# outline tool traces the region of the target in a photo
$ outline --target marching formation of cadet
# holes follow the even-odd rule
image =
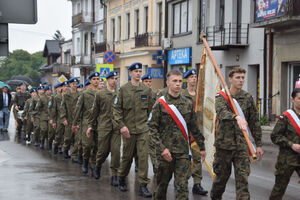
[[[106,87],[98,72],[92,72],[83,86],[76,77],[55,85],[53,94],[50,86],[44,84],[27,92],[25,83],[21,82],[12,104],[17,122],[17,138],[21,140],[21,131],[24,124],[26,144],[32,143],[42,149],[46,148],[56,154],[63,154],[65,159],[71,158],[72,162],[80,164],[82,173],[89,174],[96,179],[101,179],[101,167],[110,153],[111,185],[116,187],[123,192],[129,190],[126,179],[129,173],[134,158],[139,186],[138,194],[143,197],[161,200],[167,199],[167,188],[174,173],[175,199],[188,199],[188,181],[191,176],[194,182],[192,193],[199,195],[207,195],[207,191],[201,186],[202,178],[202,164],[206,156],[204,138],[200,122],[203,113],[195,113],[194,108],[196,93],[197,71],[192,69],[183,74],[177,70],[171,70],[166,74],[167,88],[154,92],[151,88],[152,79],[149,74],[142,75],[142,63],[134,63],[127,68],[131,78],[129,82],[117,89],[119,74],[115,71],[109,72],[106,77]],[[242,89],[246,71],[241,68],[234,68],[229,74],[230,92],[240,106],[244,117],[234,114],[225,94],[217,93],[215,106],[218,118],[213,168],[215,176],[210,194],[212,200],[221,200],[231,173],[232,163],[235,171],[236,191],[236,199],[241,200],[251,199],[248,188],[248,177],[250,173],[250,163],[248,147],[241,131],[249,128],[255,143],[257,155],[260,161],[263,155],[261,138],[262,136],[256,107],[251,95]],[[293,109],[285,111],[278,121],[271,136],[272,141],[280,147],[276,168],[276,181],[269,200],[281,200],[294,170],[300,175],[300,89],[296,89],[292,94]],[[148,175],[148,159],[149,155],[153,167],[154,177],[154,195],[146,187],[150,182]],[[192,136],[199,147],[200,151],[191,150],[190,141]],[[182,89],[183,79],[187,80],[187,89]]]

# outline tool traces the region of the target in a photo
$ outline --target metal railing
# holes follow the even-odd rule
[[[215,47],[216,46],[238,45],[248,45],[249,31],[249,24],[242,24],[226,23],[228,24],[224,24],[224,26],[208,26],[206,29],[206,36],[207,40],[211,46]]]
[[[77,14],[73,16],[72,17],[72,27],[73,27],[78,24],[82,22],[83,20],[83,16],[82,12]]]
[[[106,42],[103,42],[99,43],[95,43],[94,48],[95,48],[95,52],[96,54],[105,52],[107,48],[107,43]]]
[[[149,36],[148,33],[143,33],[145,34],[136,34],[135,37],[135,47],[140,47],[149,46],[148,40]]]

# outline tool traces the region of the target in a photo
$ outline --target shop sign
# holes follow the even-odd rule
[[[169,63],[170,65],[187,64],[191,63],[191,48],[184,48],[180,49],[176,49],[169,51]]]

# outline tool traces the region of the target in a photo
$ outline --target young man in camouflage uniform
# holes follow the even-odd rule
[[[142,63],[134,63],[128,68],[131,79],[127,84],[123,85],[114,101],[113,108],[113,114],[117,125],[122,135],[123,143],[123,154],[118,175],[119,177],[119,189],[122,191],[127,191],[127,185],[124,178],[128,175],[132,162],[134,154],[134,149],[137,148],[138,162],[138,181],[140,184],[139,195],[146,197],[150,197],[153,195],[147,190],[147,185],[150,181],[148,178],[148,148],[149,128],[147,124],[147,119],[151,111],[153,104],[151,89],[140,82],[140,80],[142,73]]]
[[[26,90],[26,86],[25,82],[21,82],[17,85],[20,87],[20,91],[16,93],[12,101],[11,105],[15,106],[14,107],[15,119],[17,122],[17,131],[16,138],[17,138],[19,142],[21,138],[21,133],[23,125],[22,119],[20,118],[19,118],[17,113],[22,111],[24,110],[25,102],[32,97],[30,95]],[[12,107],[9,107],[9,111],[10,109]]]
[[[30,144],[31,142],[31,133],[33,130],[33,122],[31,121],[33,106],[33,100],[37,94],[36,93],[36,89],[31,89],[30,92],[31,98],[29,99],[25,102],[24,111],[22,115],[22,120],[24,124],[24,120],[26,120],[26,144]]]
[[[177,70],[171,70],[167,75],[168,93],[161,98],[165,98],[165,103],[169,105],[174,105],[182,116],[187,125],[188,133],[187,132],[188,141],[180,128],[172,117],[161,103],[157,101],[154,106],[149,119],[150,135],[156,147],[156,151],[161,155],[158,158],[157,184],[154,195],[154,199],[161,200],[165,200],[169,182],[174,172],[175,179],[176,199],[188,199],[188,183],[190,163],[189,156],[189,149],[190,147],[189,142],[191,134],[194,137],[200,149],[202,158],[204,160],[206,156],[204,142],[204,138],[199,129],[196,115],[193,109],[193,104],[181,95],[182,81],[182,73]],[[181,116],[175,115],[179,118]]]
[[[236,190],[236,200],[249,200],[250,196],[248,188],[248,177],[250,173],[250,162],[248,148],[244,137],[242,131],[247,129],[248,125],[255,142],[257,149],[257,155],[260,161],[263,155],[261,137],[261,129],[258,117],[257,108],[251,95],[242,89],[245,78],[245,69],[238,67],[229,72],[229,82],[231,83],[230,92],[233,98],[235,98],[239,104],[245,116],[245,120],[240,116],[234,114],[225,98],[221,95],[217,93],[215,106],[218,118],[217,130],[215,143],[216,151],[214,157],[213,169],[216,175],[212,185],[211,196],[212,200],[220,200],[225,190],[226,184],[231,174],[232,164],[233,164],[235,172]]]
[[[69,153],[70,148],[72,141],[73,136],[72,125],[73,119],[75,112],[74,113],[77,100],[80,94],[77,90],[77,85],[80,81],[76,78],[72,78],[67,82],[70,86],[70,90],[65,94],[64,95],[62,99],[61,110],[60,116],[63,123],[65,127],[64,138],[64,146],[63,144],[64,150],[64,158],[66,159],[70,158]]]
[[[295,127],[300,126],[300,124],[292,121],[300,120],[300,88],[296,88],[292,93],[291,101],[293,102],[293,108],[283,113],[280,117],[275,126],[271,135],[272,142],[280,147],[276,165],[275,180],[275,184],[271,193],[270,200],[281,200],[289,183],[291,175],[293,174],[295,170],[300,178],[300,132],[296,131]],[[291,116],[294,116],[293,120],[289,120]]]
[[[40,107],[38,102],[40,101],[40,97],[44,94],[44,88],[42,86],[38,86],[40,87],[37,87],[37,91],[38,95],[33,99],[33,103],[32,118],[33,123],[34,127],[34,135],[35,141],[34,145],[37,146],[41,145],[41,144],[40,135],[41,137],[40,131],[41,133],[40,127],[40,123],[41,113],[40,113],[38,108]],[[42,117],[45,118],[45,116]]]
[[[50,86],[46,86],[45,89],[46,96],[48,101],[47,108],[48,106],[48,131],[47,136],[48,136],[47,140],[48,144],[47,144],[49,152],[50,151],[52,150],[52,146],[55,135],[55,131],[50,122],[50,118],[52,110],[53,110],[54,96],[53,94],[52,96],[52,88]]]
[[[120,163],[120,154],[121,136],[119,130],[115,129],[113,124],[112,105],[117,93],[116,89],[118,81],[118,75],[116,71],[110,71],[106,77],[107,83],[107,87],[98,92],[97,93],[93,105],[88,123],[87,137],[90,137],[91,130],[94,130],[98,132],[98,149],[96,157],[95,175],[94,178],[99,180],[102,165],[105,161],[110,152],[111,154],[111,163],[110,165],[112,177],[111,178],[111,185],[118,186],[117,173]]]
[[[201,157],[200,153],[193,149],[191,150],[193,161],[193,167],[191,167],[191,172],[194,182],[194,184],[192,190],[193,194],[203,195],[207,195],[208,191],[204,190],[201,185],[202,177],[202,168]],[[194,69],[190,69],[192,70],[188,70],[184,75],[183,78],[186,79],[187,87],[186,89],[183,89],[181,95],[186,98],[190,100],[193,105],[195,104],[196,91],[197,77],[197,71]],[[201,116],[202,112],[201,113],[197,113],[195,114],[198,116],[198,120]],[[199,126],[201,125],[198,122]]]
[[[95,97],[96,93],[99,91],[98,88],[100,76],[100,73],[96,72],[95,72],[91,74],[90,74],[88,78],[91,85],[89,89],[84,90],[80,96],[79,96],[75,109],[74,117],[72,126],[72,130],[77,134],[78,134],[80,122],[82,126],[82,138],[83,154],[83,158],[82,173],[87,174],[88,172],[88,167],[90,163],[90,165],[92,176],[94,176],[93,173],[94,173],[93,169],[95,165],[95,158],[97,150],[97,137],[96,133],[92,133],[91,136],[93,136],[88,138],[85,134],[88,128],[88,120],[91,110]]]

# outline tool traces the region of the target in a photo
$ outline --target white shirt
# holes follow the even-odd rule
[[[3,107],[8,107],[8,94],[4,92],[3,93]]]

